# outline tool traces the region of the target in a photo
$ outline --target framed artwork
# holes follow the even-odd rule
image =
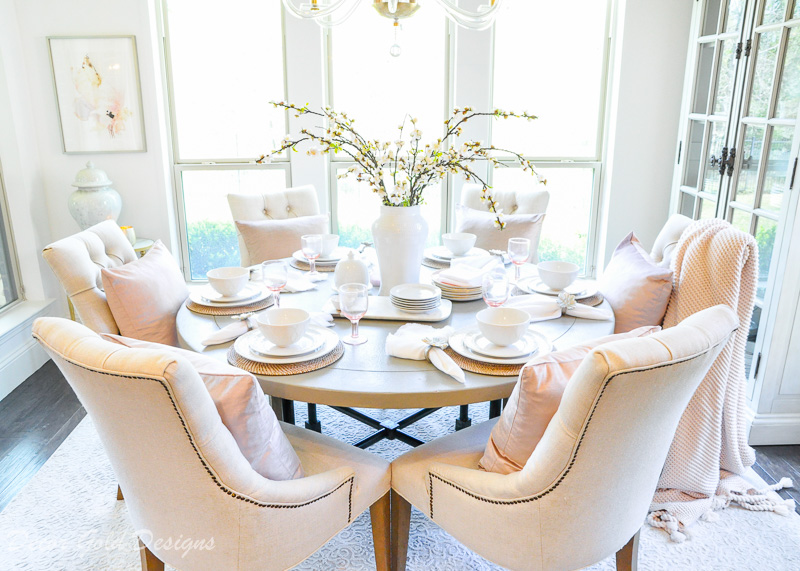
[[[146,152],[146,145],[135,36],[99,36],[95,37],[47,37],[62,137],[62,148],[66,154],[132,152]]]

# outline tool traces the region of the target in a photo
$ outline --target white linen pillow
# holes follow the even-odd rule
[[[506,225],[505,230],[499,230],[495,225],[496,215],[489,211],[483,212],[457,203],[456,208],[456,225],[455,232],[467,232],[477,235],[476,246],[487,250],[494,249],[507,251],[508,239],[514,237],[526,238],[530,240],[532,249],[530,263],[538,263],[538,245],[545,213],[525,214],[513,214],[505,215],[501,218]]]
[[[323,234],[328,232],[328,214],[305,216],[278,220],[234,221],[247,249],[251,264],[257,264],[267,260],[273,260],[287,257],[301,247],[300,241],[301,235],[312,234]]]

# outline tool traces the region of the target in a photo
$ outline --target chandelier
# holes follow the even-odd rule
[[[283,0],[283,4],[292,15],[305,19],[314,19],[321,27],[332,27],[340,24],[349,18],[363,0],[316,0],[300,3],[296,0]],[[475,30],[482,30],[491,26],[503,0],[490,0],[490,4],[478,5],[474,11],[457,6],[458,0],[435,0],[444,10],[449,19],[462,27]],[[410,17],[418,11],[421,6],[417,0],[373,0],[372,6],[380,15],[394,20],[395,41],[399,27],[399,20]],[[396,56],[400,55],[400,48],[396,40],[390,51],[391,55]]]

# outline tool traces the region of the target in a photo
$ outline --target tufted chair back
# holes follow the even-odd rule
[[[538,190],[534,191],[526,190],[493,190],[493,194],[504,214],[534,214],[546,212],[550,195],[547,190]],[[486,207],[481,200],[481,186],[476,184],[465,184],[462,189],[461,204],[480,211],[485,211]]]
[[[683,232],[694,221],[690,218],[676,213],[671,216],[662,228],[656,238],[652,249],[650,255],[654,263],[660,266],[669,268],[671,263],[672,257]]]
[[[315,189],[311,184],[298,187],[270,191],[259,194],[227,194],[229,206],[234,220],[243,221],[277,220],[321,214]],[[251,265],[251,261],[242,237],[237,230],[241,262],[242,267]]]
[[[101,272],[102,268],[114,268],[133,261],[137,259],[135,251],[114,220],[106,220],[74,235],[59,240],[44,248],[43,256],[61,283],[81,322],[96,332],[118,334],[119,330],[107,303],[102,283]]]

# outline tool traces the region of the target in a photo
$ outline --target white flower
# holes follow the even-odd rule
[[[314,143],[308,147],[307,151],[306,151],[308,155],[313,156],[317,156],[322,155],[325,151],[321,145]]]

